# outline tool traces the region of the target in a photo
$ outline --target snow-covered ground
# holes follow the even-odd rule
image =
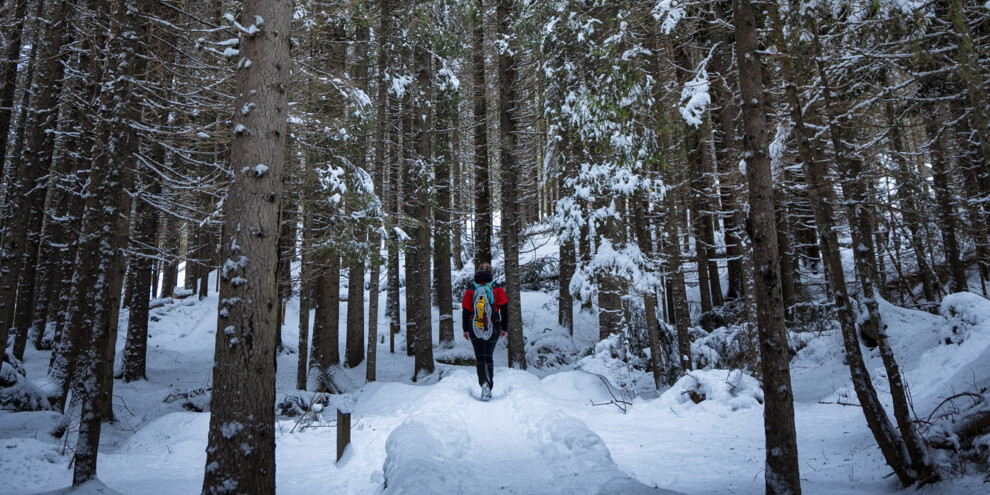
[[[356,391],[330,398],[330,405],[317,416],[280,419],[277,426],[277,487],[280,494],[347,493],[351,494],[498,493],[537,494],[624,493],[746,494],[763,492],[764,451],[762,393],[754,379],[737,371],[709,370],[692,372],[656,398],[634,398],[625,411],[611,402],[616,391],[587,369],[609,375],[609,365],[586,358],[581,369],[572,366],[524,371],[507,369],[504,341],[497,349],[494,399],[481,403],[474,368],[438,364],[436,374],[412,384],[412,366],[400,335],[391,354],[387,338],[378,340],[378,382],[364,385],[365,365],[344,372]],[[98,468],[99,479],[108,489],[127,494],[192,494],[201,491],[209,415],[187,409],[208,405],[208,396],[196,394],[210,382],[218,296],[211,292],[204,301],[184,300],[153,310],[149,342],[148,381],[114,384],[116,423],[105,426]],[[810,340],[792,362],[802,485],[805,494],[897,493],[901,490],[884,461],[855,402],[838,333],[826,332]],[[883,304],[881,308],[909,385],[917,414],[924,419],[943,398],[990,377],[990,302],[975,296],[956,303],[972,307],[966,322]],[[0,418],[0,493],[13,495],[55,491],[69,486],[72,473],[64,439],[50,435],[63,424],[54,412],[1,413]],[[584,312],[578,316],[576,336],[570,342],[556,325],[556,294],[529,291],[522,295],[524,330],[529,342],[552,338],[579,350],[592,348],[597,336],[596,317]],[[928,494],[984,494],[988,487],[979,473],[950,479],[925,490]],[[294,390],[297,353],[284,353],[278,357],[277,399],[300,394]],[[336,459],[335,407],[352,411],[352,444],[338,463]],[[49,354],[28,349],[24,364],[30,379],[43,380]],[[298,300],[289,303],[282,339],[292,349],[297,343]],[[888,390],[878,355],[866,354],[879,392]],[[469,343],[458,337],[452,355],[471,355]],[[708,398],[696,405],[685,392],[692,388]],[[96,493],[102,485],[94,484],[81,493]],[[382,316],[380,334],[387,335],[387,323]],[[454,311],[455,325],[460,328],[460,312]],[[961,344],[944,345],[956,335]],[[537,246],[534,256],[549,248]]]

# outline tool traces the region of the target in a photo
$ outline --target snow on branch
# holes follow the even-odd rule
[[[711,97],[709,93],[709,82],[706,67],[713,54],[715,49],[719,45],[717,44],[711,48],[707,57],[701,61],[697,70],[696,76],[683,87],[681,94],[681,102],[685,104],[679,108],[680,112],[685,121],[691,126],[698,127],[702,124],[702,118],[706,109],[711,103]]]
[[[653,16],[656,21],[661,23],[661,31],[665,34],[670,34],[684,15],[684,10],[679,7],[680,2],[677,0],[659,0],[653,10]]]

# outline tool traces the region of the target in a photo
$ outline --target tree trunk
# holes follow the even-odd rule
[[[328,380],[329,368],[340,364],[339,343],[339,302],[340,280],[340,256],[330,251],[319,254],[319,263],[313,267],[320,272],[315,281],[314,303],[315,309],[312,342],[311,358],[315,368],[314,373],[318,380],[320,391],[331,391],[331,385]]]
[[[153,180],[146,184],[142,195],[137,198],[132,224],[133,230],[130,251],[130,267],[128,273],[130,280],[128,329],[122,358],[123,380],[127,382],[146,379],[146,366],[151,275],[151,268],[154,252],[147,247],[153,245],[157,234],[158,216],[154,206],[148,202],[148,197],[156,196],[160,191],[160,184]]]
[[[438,150],[435,166],[436,207],[434,208],[433,259],[433,267],[434,273],[433,282],[438,310],[439,336],[439,344],[446,348],[452,348],[454,344],[453,302],[451,273],[451,194],[451,182],[450,171],[453,158],[450,147],[451,115],[456,112],[456,108],[451,108],[455,103],[451,100],[438,102],[438,127],[437,140]]]
[[[775,233],[780,256],[781,278],[781,287],[785,313],[785,317],[790,319],[791,309],[796,302],[796,291],[792,268],[793,259],[792,258],[791,237],[788,226],[788,216],[786,210],[783,188],[778,187],[773,190],[775,212],[779,213],[776,219]]]
[[[452,118],[453,149],[452,154],[452,208],[450,221],[452,238],[451,244],[452,248],[452,258],[455,270],[460,272],[464,267],[463,239],[464,223],[464,196],[463,192],[466,186],[465,181],[467,180],[462,169],[462,161],[465,153],[462,148],[464,141],[461,135],[461,128],[460,113],[455,109]]]
[[[345,359],[345,364],[349,369],[358,366],[365,359],[365,309],[364,300],[365,260],[355,256],[348,265],[348,293]],[[362,23],[356,28],[352,72],[357,88],[367,95],[368,91],[370,28],[368,24]],[[370,145],[370,138],[366,133],[362,132],[355,147],[352,162],[367,172],[370,167],[367,158]],[[355,234],[358,244],[366,246],[368,242],[368,229],[363,225],[358,225]]]
[[[293,194],[283,199],[279,212],[280,223],[279,228],[277,259],[275,276],[278,290],[278,304],[276,309],[277,319],[277,330],[275,334],[276,355],[284,349],[282,338],[282,330],[285,318],[285,307],[292,294],[291,262],[294,258],[297,235],[296,223],[297,215],[297,205]],[[205,259],[201,259],[194,263],[197,274],[202,273],[205,266]],[[193,285],[198,285],[198,274],[194,279]],[[203,258],[202,254],[204,250],[198,248],[197,253]],[[196,238],[200,239],[205,236],[198,234]],[[289,174],[287,173],[283,176],[283,180]],[[283,182],[283,190],[286,188]]]
[[[803,108],[793,76],[789,59],[782,59],[782,72],[785,83],[785,90],[798,143],[799,159],[803,162],[805,175],[809,185],[809,196],[815,218],[822,255],[830,282],[839,318],[846,358],[855,390],[869,428],[873,434],[888,465],[894,470],[901,482],[907,485],[913,483],[913,477],[908,466],[907,453],[901,438],[890,422],[879,400],[863,358],[857,335],[857,316],[847,291],[837,235],[834,229],[834,213],[828,199],[832,186],[825,163],[815,158],[816,153],[811,146],[812,131],[804,125]],[[777,40],[784,40],[781,24],[776,9],[770,9]],[[776,50],[783,52],[789,52],[781,43]]]
[[[961,255],[957,234],[959,227],[950,189],[947,164],[948,160],[945,149],[940,108],[937,106],[925,127],[931,142],[929,151],[931,156],[931,163],[933,179],[933,188],[938,209],[939,226],[942,232],[942,240],[945,247],[945,256],[949,271],[951,283],[950,292],[963,292],[968,290],[964,264]]]
[[[569,334],[573,336],[574,328],[573,303],[573,298],[569,286],[576,269],[576,259],[575,244],[573,239],[569,238],[560,243],[559,252],[560,263],[558,297],[558,324],[562,327],[568,329]]]
[[[365,322],[364,313],[364,262],[351,262],[348,271],[348,291],[346,337],[345,352],[345,364],[349,369],[358,366],[364,359],[364,343],[365,335],[364,326]]]
[[[252,66],[239,69],[235,77],[237,87],[235,107],[239,110],[253,104],[249,112],[236,111],[234,121],[248,130],[235,134],[231,150],[231,168],[236,174],[230,185],[225,210],[223,267],[220,291],[221,310],[218,325],[206,465],[203,494],[235,492],[275,493],[274,393],[275,389],[275,335],[280,325],[275,319],[279,302],[276,281],[280,202],[288,110],[287,88],[289,76],[292,3],[260,0],[243,0],[241,12],[241,24],[256,26],[255,20],[265,20],[253,36],[242,35],[239,48],[241,56],[252,61]],[[245,371],[250,372],[251,380],[244,380]]]
[[[19,293],[18,289],[23,271],[33,287],[43,208],[46,192],[44,187],[38,188],[36,182],[47,175],[52,160],[35,156],[28,150],[22,150],[27,129],[25,121],[38,114],[27,110],[34,103],[29,101],[31,92],[24,90],[20,107],[19,125],[15,130],[10,168],[12,175],[6,189],[7,201],[4,206],[0,232],[0,348],[6,348],[9,332],[13,329],[15,344],[12,350],[15,358],[22,360],[27,328],[17,328],[15,320],[15,308],[19,302],[32,308],[33,289],[28,293]],[[30,59],[26,65],[27,81],[31,84],[36,63],[37,44],[33,44]],[[9,87],[12,93],[16,80],[10,79],[0,89],[0,93],[5,93]],[[16,28],[14,41],[19,49],[21,40],[20,27]],[[0,137],[5,148],[9,136],[5,131]],[[5,155],[0,155],[0,164],[6,165]],[[10,121],[6,120],[1,124],[5,130]],[[15,20],[15,25],[22,23],[22,17]],[[40,133],[40,129],[34,128],[32,134]],[[0,117],[8,112],[0,109]],[[12,59],[19,59],[19,52]],[[5,94],[0,94],[0,98],[6,98]],[[0,178],[4,172],[0,169]]]
[[[656,312],[657,304],[656,289],[651,289],[643,294],[646,326],[650,350],[650,359],[656,390],[660,388],[663,382],[662,363],[663,352],[660,345],[659,334],[659,323]],[[642,193],[638,193],[633,202],[634,225],[637,242],[641,253],[649,259],[655,258],[647,213],[649,209],[648,203],[642,199]]]
[[[501,166],[502,225],[501,229],[504,255],[505,289],[508,299],[509,320],[508,325],[508,366],[512,368],[527,369],[522,323],[519,271],[519,248],[522,223],[518,203],[520,167],[518,160],[518,140],[517,132],[520,128],[518,110],[517,89],[519,82],[515,57],[506,45],[499,53],[499,99]],[[499,36],[509,39],[514,35],[512,27],[514,8],[512,0],[497,0],[496,17]]]
[[[378,82],[376,107],[374,181],[375,195],[382,199],[384,194],[383,188],[387,164],[386,159],[386,137],[388,121],[388,114],[387,110],[388,94],[386,70],[388,66],[388,53],[387,49],[391,23],[391,8],[389,0],[380,0],[379,28],[376,36],[379,42],[377,64]],[[369,243],[372,247],[372,261],[370,267],[370,277],[369,294],[366,381],[372,382],[377,380],[378,312],[380,297],[381,238],[377,229],[373,228],[369,232]],[[382,206],[387,212],[387,202]]]
[[[58,100],[62,90],[61,82],[64,71],[64,60],[59,56],[65,37],[65,0],[51,0],[39,6],[42,18],[54,20],[49,23],[38,23],[38,31],[35,35],[36,51],[36,65],[30,87],[30,105],[23,125],[25,129],[23,159],[23,166],[37,168],[42,176],[51,168],[54,151],[54,134],[46,131],[56,129]],[[28,199],[31,231],[26,236],[27,248],[23,261],[12,332],[16,335],[14,356],[22,360],[27,336],[33,333],[35,347],[40,349],[49,307],[50,278],[53,273],[52,263],[56,256],[53,249],[51,227],[44,228],[46,213],[45,208],[47,196],[54,196],[50,188],[54,181],[45,179],[49,187],[35,187]],[[56,208],[65,204],[61,202],[50,206]],[[0,134],[5,142],[7,134]]]
[[[683,142],[683,150],[686,157],[687,175],[690,181],[689,194],[690,223],[688,233],[693,237],[695,246],[695,256],[701,313],[707,313],[712,311],[712,297],[709,280],[709,265],[708,252],[704,240],[705,221],[710,221],[706,213],[708,202],[704,196],[705,192],[704,178],[705,170],[705,153],[700,126],[688,124],[685,128]],[[686,47],[676,50],[678,64],[686,68],[692,67],[693,63]],[[680,84],[688,84],[692,74],[682,70],[678,79]]]
[[[475,246],[474,263],[476,269],[482,264],[491,262],[492,217],[487,130],[487,86],[485,73],[484,26],[483,16],[484,8],[482,0],[477,0],[477,15],[473,32],[473,70],[475,95],[474,110],[475,169],[474,173],[475,181],[474,242]]]
[[[83,222],[77,259],[78,286],[84,294],[78,311],[87,317],[88,341],[80,355],[81,413],[72,486],[77,486],[96,477],[96,466],[102,422],[112,419],[113,366],[121,292],[126,265],[121,250],[127,237],[131,198],[123,192],[132,188],[133,176],[129,169],[133,164],[132,154],[137,144],[131,117],[136,114],[132,106],[133,82],[141,47],[136,37],[123,37],[122,32],[139,32],[142,12],[149,6],[143,2],[139,4],[117,0],[111,6],[98,2],[90,12],[95,18],[110,20],[110,31],[104,35],[97,35],[89,49],[95,51],[103,49],[109,43],[109,53],[118,55],[110,57],[100,80],[118,83],[103,86],[98,103],[100,118],[96,129],[86,201],[86,215]],[[89,62],[89,75],[95,79],[102,71],[102,61],[94,56]]]
[[[721,209],[721,216],[723,223],[728,284],[725,298],[732,300],[742,297],[744,293],[740,244],[741,227],[736,221],[738,208],[738,193],[734,190],[738,185],[738,167],[739,157],[737,139],[737,123],[739,119],[739,108],[735,103],[733,82],[736,78],[726,77],[732,70],[732,61],[731,28],[717,30],[717,36],[720,42],[713,55],[712,64],[715,72],[721,76],[714,85],[714,103],[720,105],[717,110],[713,110],[717,124],[715,147]],[[723,12],[729,6],[720,4],[718,15],[721,21],[729,21],[732,12]]]
[[[988,102],[985,86],[984,71],[981,67],[979,52],[974,46],[969,24],[964,15],[964,3],[960,0],[949,0],[948,15],[951,19],[952,25],[958,40],[956,44],[959,67],[958,73],[965,83],[974,135],[979,141],[979,150],[980,159],[983,164],[981,174],[990,175],[990,119],[987,114],[988,110]],[[929,132],[931,138],[936,137]]]
[[[313,228],[313,221],[312,204],[308,202],[308,185],[300,188],[299,199],[299,214],[303,229],[300,250],[299,301],[298,358],[297,364],[296,385],[297,390],[307,390],[309,359],[310,315],[313,298],[313,280],[314,276],[312,264]],[[315,165],[312,161],[307,159],[303,165],[306,169],[310,169]],[[303,170],[303,177],[307,177],[307,171]]]
[[[921,233],[921,221],[916,200],[920,192],[917,179],[904,155],[905,151],[903,135],[900,124],[895,117],[893,103],[887,102],[885,106],[885,115],[888,126],[891,130],[891,143],[893,150],[893,159],[898,164],[897,177],[898,184],[897,197],[900,203],[902,219],[910,234],[909,240],[918,268],[918,274],[926,301],[932,303],[936,301],[935,291],[932,280],[932,271],[926,260],[924,239]]]
[[[93,146],[89,132],[80,132],[86,109],[81,105],[76,105],[66,96],[84,92],[95,99],[95,85],[89,85],[79,76],[82,72],[66,80],[60,112],[67,117],[59,120],[58,131],[65,138],[56,150],[61,154],[55,157],[56,170],[60,172],[61,187],[53,188],[59,195],[53,203],[57,205],[64,201],[66,214],[53,224],[53,239],[62,239],[63,248],[59,254],[51,299],[55,302],[54,313],[53,351],[49,366],[49,379],[54,389],[62,391],[58,405],[64,405],[68,387],[73,375],[77,351],[73,334],[81,332],[81,317],[74,327],[72,323],[79,313],[77,309],[78,280],[74,278],[79,242],[77,225],[82,223],[85,207],[82,193],[73,184],[85,182],[83,175],[89,165],[80,154],[71,151]],[[77,9],[74,16],[65,18],[72,25],[68,27],[67,41],[81,40],[84,30],[74,25],[80,22]],[[83,67],[88,56],[86,52],[80,51],[75,62]]]
[[[693,364],[690,347],[691,341],[690,336],[691,316],[688,304],[680,250],[677,201],[675,190],[669,190],[664,196],[665,217],[664,234],[668,237],[664,240],[666,262],[668,267],[669,292],[673,304],[672,313],[677,335],[679,361],[682,374],[693,369]]]
[[[7,154],[8,138],[13,111],[17,76],[18,63],[6,63],[1,65],[2,69],[0,92],[0,175],[3,174],[2,165]],[[13,61],[20,59],[22,35],[24,28],[24,21],[27,15],[28,0],[12,0],[14,6],[11,10],[11,22],[3,28],[2,37],[7,43],[7,49],[4,55],[4,60]],[[6,336],[6,328],[2,336]],[[6,226],[6,221],[0,224]],[[5,320],[8,325],[9,320]]]
[[[415,52],[415,59],[420,100],[415,108],[415,160],[407,160],[409,167],[406,183],[409,187],[408,213],[411,221],[409,233],[411,238],[407,253],[407,278],[406,282],[407,304],[407,339],[411,340],[414,362],[413,380],[433,373],[434,369],[432,342],[430,263],[431,259],[430,210],[427,188],[429,183],[429,170],[432,160],[433,117],[432,112],[433,91],[431,86],[432,74],[432,56],[425,46],[417,46]]]
[[[801,492],[792,392],[790,380],[787,336],[784,324],[784,309],[780,277],[770,162],[767,152],[766,115],[755,10],[749,0],[740,0],[734,3],[734,20],[744,129],[743,140],[750,193],[750,236],[753,241],[758,329],[765,400],[766,465],[765,470],[766,494],[797,494]]]
[[[176,227],[177,220],[170,213],[166,213],[161,231],[163,253],[166,260],[161,263],[165,264],[163,271],[163,279],[161,284],[159,297],[163,298],[172,297],[173,293],[178,281],[178,262],[176,258],[178,254],[178,233]],[[170,197],[171,190],[164,193]]]

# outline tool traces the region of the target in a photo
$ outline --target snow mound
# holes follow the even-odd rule
[[[0,409],[16,411],[32,411],[49,410],[50,406],[43,393],[32,382],[27,379],[25,371],[17,360],[8,353],[0,366]]]
[[[144,425],[134,434],[125,441],[117,453],[122,454],[150,454],[159,455],[165,452],[174,452],[178,450],[199,454],[203,446],[203,439],[207,438],[210,415],[192,412],[173,412],[160,417]]]
[[[740,367],[746,364],[749,357],[749,347],[748,336],[744,325],[731,325],[729,326],[720,326],[709,333],[705,332],[702,337],[691,342],[691,354],[696,368],[731,368]]]
[[[450,465],[445,463],[448,457],[454,459],[463,453],[463,446],[468,440],[462,435],[455,435],[448,431],[440,431],[433,425],[418,421],[411,421],[401,425],[392,432],[386,442],[386,460],[384,466],[386,494],[402,494],[460,493],[473,484],[460,470],[450,469]]]
[[[446,364],[461,365],[474,365],[475,361],[475,356],[473,350],[470,346],[459,345],[455,345],[449,348],[440,347],[434,348],[434,357],[437,362]]]
[[[549,475],[554,479],[564,479],[576,477],[587,479],[587,484],[577,485],[587,489],[584,493],[609,494],[615,493],[632,494],[672,494],[677,493],[671,491],[648,486],[622,472],[615,463],[608,448],[600,436],[593,431],[581,420],[558,411],[552,411],[546,414],[534,424],[538,427],[531,431],[529,437],[537,442],[536,449]],[[594,485],[598,485],[598,489],[592,492]]]
[[[528,336],[527,362],[535,368],[549,370],[562,367],[573,361],[573,357],[577,353],[577,349],[572,338],[565,329],[559,327],[555,328],[546,328],[538,334]]]
[[[912,345],[922,353],[915,359],[910,355],[903,358],[905,373],[916,406],[924,410],[935,406],[945,398],[957,393],[977,389],[990,383],[990,301],[972,293],[957,293],[945,297],[940,309],[944,321],[934,329],[936,336],[929,342],[913,343],[904,341],[904,345]]]
[[[603,470],[610,470],[615,468],[611,454],[601,438],[587,427],[583,421],[558,411],[551,411],[543,416],[536,424],[529,436],[537,442],[537,451],[547,464],[548,468],[562,475],[569,473],[583,473],[588,474]]]
[[[576,372],[542,382],[528,372],[500,369],[496,375],[494,397],[489,403],[476,400],[476,378],[466,370],[456,371],[428,389],[409,411],[408,419],[393,430],[385,441],[384,482],[383,494],[483,493],[532,494],[615,493],[669,494],[673,492],[655,489],[634,479],[618,467],[603,439],[582,420],[556,409],[548,391],[552,389],[564,395],[588,395],[568,393],[567,388],[579,389],[585,385],[603,387],[602,382],[592,374]]]
[[[94,479],[75,487],[70,487],[50,492],[42,495],[124,495],[120,492],[116,491],[106,486],[103,482],[98,479]]]
[[[581,359],[577,364],[577,368],[591,373],[603,376],[608,379],[612,387],[634,392],[640,390],[652,390],[656,387],[652,376],[643,370],[634,368],[632,364],[622,359],[623,355],[627,355],[631,352],[623,342],[621,334],[613,334],[595,345],[594,353]]]
[[[946,343],[960,344],[976,333],[985,334],[990,333],[990,301],[978,295],[968,292],[949,294],[943,300],[940,307],[940,314],[946,318],[948,324],[942,335]]]
[[[541,381],[544,391],[549,395],[559,400],[567,400],[586,403],[590,400],[597,403],[612,400],[609,387],[600,375],[595,374],[585,371],[578,370],[556,373],[548,376]]]
[[[698,370],[689,372],[681,378],[655,401],[655,405],[665,408],[670,407],[686,410],[697,407],[701,407],[723,414],[739,410],[761,406],[763,402],[763,392],[758,380],[738,370]]]

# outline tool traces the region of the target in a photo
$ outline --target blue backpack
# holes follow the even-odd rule
[[[499,316],[497,312],[494,308],[494,292],[491,283],[484,284],[480,284],[473,282],[474,290],[474,294],[472,307],[474,311],[473,322],[473,331],[476,337],[480,339],[487,340],[491,337],[494,327],[494,323],[499,322]]]

